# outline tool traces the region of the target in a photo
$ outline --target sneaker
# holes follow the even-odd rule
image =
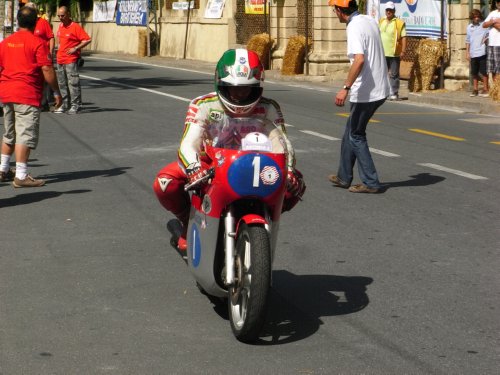
[[[76,107],[71,107],[67,113],[69,115],[73,115],[78,114],[80,110]]]
[[[335,175],[330,175],[329,177],[328,175],[328,180],[334,184],[335,186],[347,189],[349,186],[349,184],[343,181]]]
[[[479,97],[489,97],[489,93],[487,91],[483,91],[477,95],[481,96]]]
[[[362,184],[358,184],[351,186],[349,189],[350,192],[357,193],[376,193],[380,190],[377,188],[371,188],[366,186]]]
[[[470,94],[469,96],[472,97],[474,97],[478,96],[478,92],[477,90],[473,90]]]
[[[14,178],[13,185],[15,188],[30,187],[39,187],[45,185],[45,180],[41,179],[35,179],[30,175],[28,174],[25,179],[21,180],[16,177]]]
[[[15,176],[15,169],[11,168],[8,168],[10,169],[6,172],[0,172],[0,181],[3,182],[8,182],[13,180]]]
[[[66,109],[62,106],[61,106],[57,108],[53,111],[53,113],[60,114],[65,113],[66,111]]]
[[[399,99],[399,98],[398,94],[393,94],[395,95],[390,95],[389,98],[389,100],[394,101]]]
[[[187,242],[185,238],[181,236],[178,240],[177,245],[178,250],[182,251],[186,251],[187,249]]]

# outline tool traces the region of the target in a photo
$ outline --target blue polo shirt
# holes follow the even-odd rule
[[[469,50],[471,59],[472,58],[480,57],[486,55],[486,49],[485,40],[488,36],[489,30],[482,27],[483,22],[479,23],[481,24],[475,25],[471,23],[467,27],[466,38],[465,42],[470,45]]]

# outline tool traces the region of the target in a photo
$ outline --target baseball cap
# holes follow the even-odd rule
[[[349,0],[329,0],[328,3],[329,6],[337,6],[343,8],[348,8],[349,6]]]
[[[386,9],[390,9],[395,10],[395,6],[394,2],[390,1],[386,3],[385,8]]]

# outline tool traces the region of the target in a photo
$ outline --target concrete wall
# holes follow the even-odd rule
[[[187,10],[163,10],[164,15],[160,20],[161,25],[160,40],[160,56],[180,58],[184,58],[184,52],[186,58],[213,62],[217,62],[223,52],[229,48],[234,47],[235,36],[234,23],[232,15],[233,3],[236,0],[227,0],[222,19],[205,19],[203,16],[207,0],[200,0],[200,9],[194,9],[190,11],[189,18],[189,26],[186,39]]]

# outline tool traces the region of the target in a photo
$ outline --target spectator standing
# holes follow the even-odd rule
[[[486,53],[486,47],[485,43],[488,36],[488,30],[482,27],[483,19],[481,11],[476,9],[473,9],[470,14],[470,19],[472,22],[467,27],[465,44],[466,42],[466,57],[469,62],[470,60],[470,71],[473,78],[473,90],[470,95],[472,97],[478,96],[487,97],[489,96],[488,74],[486,70],[486,62],[487,58]],[[479,93],[479,79],[481,75],[483,83],[483,89],[481,93]]]
[[[335,101],[336,106],[343,106],[350,91],[350,111],[341,145],[341,151],[338,174],[329,176],[329,180],[338,187],[347,188],[354,193],[376,193],[380,191],[381,187],[375,166],[369,150],[366,135],[366,128],[369,121],[375,112],[385,101],[390,92],[386,61],[377,22],[372,17],[358,13],[358,7],[355,0],[329,0],[328,5],[333,6],[340,23],[347,23],[347,55],[351,63],[343,88],[336,94]],[[351,185],[353,178],[353,168],[357,159],[359,173],[362,184]]]
[[[55,43],[54,36],[51,25],[49,23],[44,17],[38,16],[37,21],[34,32],[35,36],[39,37],[46,42],[49,50],[49,58],[52,62]],[[44,87],[42,99],[42,110],[49,110],[49,102],[51,98],[51,91],[49,85],[44,81]],[[28,2],[24,6],[32,8],[38,12],[38,9],[36,4],[32,2]]]
[[[1,182],[13,180],[14,187],[35,187],[44,185],[45,181],[41,179],[35,179],[27,173],[27,163],[31,150],[37,147],[39,136],[40,108],[44,78],[53,89],[56,104],[61,104],[61,99],[52,62],[48,57],[48,48],[45,42],[33,34],[37,19],[37,12],[33,9],[25,6],[19,10],[17,16],[19,31],[5,39],[0,45],[0,99],[4,104],[4,123],[5,131],[1,148],[0,175]],[[16,166],[15,174],[10,168],[10,158],[15,152]]]
[[[90,37],[78,23],[74,22],[71,18],[70,13],[67,7],[63,6],[58,8],[57,15],[60,21],[60,24],[57,32],[57,36],[59,43],[57,54],[57,77],[62,96],[63,104],[53,112],[60,113],[76,114],[81,110],[82,104],[81,90],[78,63],[77,62],[81,55],[81,49],[88,45],[91,41]]]
[[[489,32],[487,52],[487,72],[491,74],[494,82],[500,73],[500,0],[496,0],[496,9],[489,13],[482,25],[483,28],[488,28]]]
[[[405,22],[395,16],[395,3],[390,1],[385,4],[385,18],[380,18],[379,25],[389,76],[390,90],[389,100],[395,100],[399,99],[400,76],[400,65],[401,59],[404,55],[406,50],[406,27]]]

